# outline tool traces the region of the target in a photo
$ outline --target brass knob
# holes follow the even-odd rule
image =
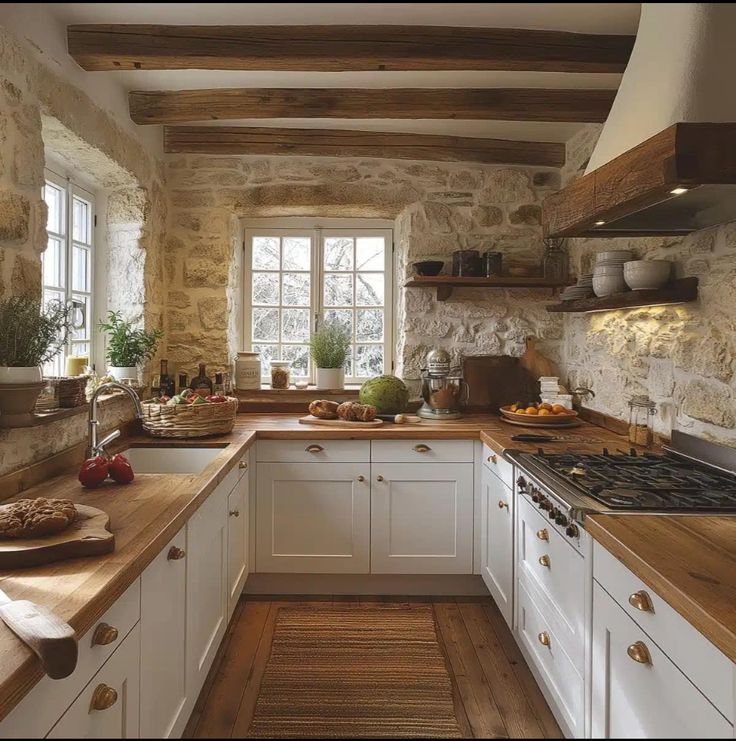
[[[313,444],[306,447],[304,451],[315,454],[323,451],[324,449],[321,445],[315,444]]]
[[[540,556],[538,560],[539,564],[543,566],[544,567],[550,568],[550,559],[548,555],[544,554],[544,555]]]
[[[229,516],[232,517],[236,517],[236,518],[240,516],[240,514],[239,510],[231,510],[233,511],[229,511]]]
[[[646,645],[642,641],[638,641],[627,648],[627,653],[632,660],[642,664],[652,664],[650,653]]]
[[[239,463],[239,469],[243,470],[247,470],[248,466],[247,462],[241,461]]]
[[[640,590],[630,595],[628,600],[631,606],[632,606],[638,610],[645,612],[654,612],[653,605],[651,599],[646,591]]]
[[[424,444],[418,444],[413,447],[413,451],[420,453],[425,453],[430,451],[431,449],[428,445]]]
[[[102,646],[111,644],[117,640],[119,636],[119,631],[115,628],[105,623],[100,623],[96,628],[93,634],[92,641],[92,646]]]
[[[380,475],[377,476],[377,480],[378,482],[382,482],[384,481],[384,477]]]
[[[167,559],[171,561],[174,560],[180,560],[184,558],[186,554],[184,550],[173,545],[169,550],[167,557]]]
[[[363,475],[359,475],[357,478],[358,482],[362,482],[361,483],[365,481],[365,477]]]
[[[549,541],[549,534],[547,529],[545,528],[538,530],[536,533],[537,538],[544,541]]]
[[[497,463],[497,456],[494,454],[493,454],[488,457],[488,462],[495,464]]]
[[[500,500],[499,499],[498,504],[499,509],[508,508],[508,504],[502,500]]]
[[[100,711],[107,710],[117,702],[118,694],[114,688],[104,684],[100,684],[96,688],[93,693],[90,706],[90,714],[93,710]]]
[[[538,639],[540,643],[544,646],[549,647],[551,643],[550,637],[547,631],[543,631],[538,634]]]

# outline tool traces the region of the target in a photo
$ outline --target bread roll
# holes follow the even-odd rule
[[[364,405],[357,402],[348,401],[343,403],[338,406],[337,413],[340,418],[347,421],[360,421],[367,422],[375,419],[377,412],[376,406],[368,405]]]
[[[314,400],[309,405],[309,412],[311,415],[321,419],[337,419],[339,406],[337,402],[326,400]]]

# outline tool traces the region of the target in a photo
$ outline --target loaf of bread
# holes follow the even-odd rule
[[[309,413],[313,416],[322,419],[338,419],[338,414],[339,404],[336,402],[328,400],[314,400],[309,405]]]
[[[375,406],[361,404],[357,402],[348,401],[338,405],[337,412],[338,417],[346,421],[359,421],[368,422],[376,419],[377,410]]]
[[[40,537],[60,532],[69,527],[75,521],[77,513],[75,505],[69,500],[63,499],[49,499],[40,497],[35,499],[22,499],[8,505],[0,506],[0,538],[10,539],[31,538]]]

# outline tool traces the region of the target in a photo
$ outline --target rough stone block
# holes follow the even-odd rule
[[[30,202],[26,196],[6,190],[0,190],[0,241],[13,242],[25,242],[28,238],[29,230]]]
[[[736,428],[736,416],[734,412],[734,400],[732,391],[726,385],[700,380],[693,380],[686,385],[682,393],[683,400],[682,405],[682,412],[692,418],[730,429]]]
[[[214,288],[226,286],[228,281],[228,264],[205,258],[188,258],[184,264],[184,284],[188,287],[212,287]]]
[[[539,205],[531,204],[523,205],[509,213],[509,222],[516,225],[521,224],[533,226],[541,224],[542,209]]]
[[[203,328],[208,331],[217,329],[222,330],[226,329],[228,323],[227,298],[212,297],[199,300],[198,305],[199,318]]]

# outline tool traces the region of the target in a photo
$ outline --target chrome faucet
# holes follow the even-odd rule
[[[98,438],[97,400],[100,393],[105,391],[115,389],[120,389],[129,395],[135,406],[137,418],[142,419],[144,415],[143,409],[139,398],[137,394],[131,387],[115,382],[106,382],[97,387],[93,393],[90,401],[88,423],[89,433],[90,453],[91,457],[95,457],[104,453],[105,446],[115,439],[119,437],[121,433],[119,429],[115,430],[106,436],[100,442]]]

